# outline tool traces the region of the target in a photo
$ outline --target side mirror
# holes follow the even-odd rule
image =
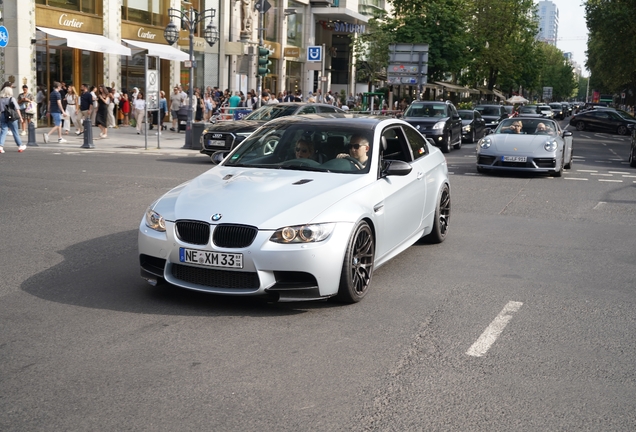
[[[568,137],[573,135],[571,131],[564,131],[562,136],[564,137]]]
[[[216,164],[217,164],[221,163],[230,152],[231,151],[217,151],[211,155],[211,161]]]
[[[397,160],[385,160],[382,172],[382,177],[391,176],[404,176],[409,174],[412,170],[412,166],[406,162]]]
[[[485,130],[484,133],[485,135],[489,135],[493,133],[493,130],[489,128]]]

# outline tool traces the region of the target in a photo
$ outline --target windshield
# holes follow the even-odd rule
[[[461,119],[464,120],[473,120],[474,116],[474,115],[473,111],[471,111],[459,110],[458,113]]]
[[[477,106],[475,109],[483,115],[490,116],[498,116],[500,115],[500,111],[499,107],[481,106]]]
[[[250,114],[243,119],[248,120],[264,120],[268,121],[277,118],[285,116],[293,115],[298,107],[295,105],[267,105],[258,109]]]
[[[615,111],[619,114],[618,115],[625,119],[634,120],[636,118],[629,113],[625,111],[621,110],[617,110]]]
[[[444,103],[434,104],[427,104],[415,103],[409,106],[404,115],[406,117],[448,117],[447,113],[447,108]]]
[[[496,128],[495,134],[511,134],[534,135],[547,135],[554,136],[560,133],[560,129],[557,123],[552,120],[546,119],[510,118],[502,121],[497,129]]]
[[[369,129],[319,124],[309,121],[293,121],[291,122],[280,122],[262,127],[240,144],[234,152],[222,164],[226,166],[231,166],[343,173],[358,174],[368,172],[372,158],[372,149],[373,131]]]

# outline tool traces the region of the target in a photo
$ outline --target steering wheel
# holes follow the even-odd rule
[[[352,164],[354,164],[359,170],[363,170],[364,169],[364,165],[362,164],[356,159],[350,156],[346,156],[341,159],[349,160]]]

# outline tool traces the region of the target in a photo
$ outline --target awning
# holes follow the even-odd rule
[[[126,47],[103,36],[94,34],[65,31],[67,30],[52,29],[38,26],[37,28],[41,31],[57,38],[66,39],[67,46],[74,48],[90,51],[121,55],[127,56],[131,56],[131,49]]]
[[[502,93],[496,89],[493,89],[493,92],[495,95],[496,96],[503,99],[506,99],[506,96]]]
[[[186,53],[172,46],[133,40],[123,39],[126,44],[145,50],[148,50],[148,55],[159,57],[166,60],[181,61],[185,61],[189,60],[189,55]]]
[[[437,84],[444,87],[449,89],[455,92],[460,92],[462,93],[469,92],[469,89],[465,87],[452,84],[445,82],[434,82]]]

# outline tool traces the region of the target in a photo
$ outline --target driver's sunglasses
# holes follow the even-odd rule
[[[367,144],[362,144],[356,143],[354,144],[353,144],[348,145],[352,148],[357,150],[358,149],[361,147],[367,146],[365,145]]]
[[[295,152],[300,153],[304,153],[302,154],[309,153],[309,150],[307,148],[303,148],[297,147],[295,148]]]

